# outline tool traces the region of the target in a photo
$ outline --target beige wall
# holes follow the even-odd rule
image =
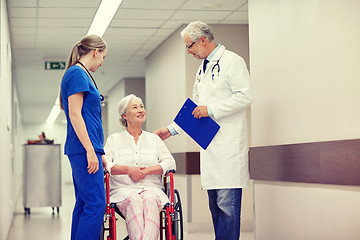
[[[249,0],[249,6],[251,74],[252,78],[254,101],[252,105],[252,146],[261,146],[358,138],[360,134],[360,112],[358,107],[360,100],[360,70],[359,66],[360,40],[359,16],[360,2],[348,0],[344,1],[310,0],[306,1],[262,0]],[[290,239],[360,239],[360,229],[354,224],[360,221],[360,187],[325,186],[325,185],[261,182],[255,181],[254,187],[256,240],[269,239],[285,240]]]
[[[149,131],[153,131],[159,128],[167,125],[171,123],[175,117],[178,111],[186,99],[186,83],[184,82],[185,78],[185,51],[180,36],[179,31],[177,31],[172,35],[153,52],[146,60],[146,71],[145,75],[146,81],[146,92],[147,112],[149,117],[147,121]],[[181,135],[176,138],[171,138],[165,142],[171,152],[180,152],[189,151],[186,144],[187,140],[185,135]],[[196,148],[192,148],[193,152],[197,150]]]
[[[125,97],[125,85],[124,81],[119,81],[119,82],[109,93],[107,99],[107,115],[108,129],[107,136],[109,136],[112,134],[121,130],[120,124],[118,118],[119,120],[118,111],[118,104],[120,100],[124,97]]]
[[[256,240],[270,240],[274,239],[279,240],[317,240],[321,239],[328,240],[358,240],[360,237],[360,230],[358,224],[360,221],[360,188],[352,186],[343,186],[310,184],[275,182],[255,181],[254,185],[255,207],[255,231]]]
[[[359,89],[360,83],[359,53],[360,31],[359,25],[360,19],[358,12],[360,1],[330,1],[322,0],[300,1],[284,1],[280,0],[268,1],[249,1],[250,29],[250,42],[252,77],[254,88],[253,121],[253,144],[257,146],[264,145],[356,138],[360,135],[360,111],[357,111],[357,104],[360,99]]]
[[[17,203],[22,195],[22,191],[23,177],[22,173],[23,171],[23,154],[22,150],[24,142],[23,136],[23,125],[21,120],[21,116],[19,106],[19,101],[15,85],[13,83],[13,88],[12,92],[13,96],[12,111],[12,123],[13,121],[12,128],[12,158],[13,164],[12,162],[13,174],[13,202],[16,209]]]
[[[12,104],[12,87],[11,62],[10,39],[6,2],[5,0],[0,0],[1,5],[0,14],[0,71],[0,94],[1,98],[0,105],[1,112],[0,117],[0,150],[1,154],[0,163],[0,233],[0,239],[6,239],[13,216],[14,203],[13,198],[13,169],[12,146],[12,138],[11,134],[12,124],[12,110],[11,112]]]

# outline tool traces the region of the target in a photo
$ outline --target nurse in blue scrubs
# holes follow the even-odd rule
[[[102,64],[107,52],[107,46],[105,42],[102,38],[95,35],[87,35],[80,42],[76,44],[72,50],[66,71],[61,81],[60,102],[67,119],[67,134],[64,152],[68,157],[71,164],[76,202],[74,207],[72,219],[71,240],[98,240],[99,238],[105,210],[105,195],[103,177],[103,167],[106,167],[106,162],[103,157],[104,152],[103,147],[104,138],[103,133],[101,113],[101,102],[103,98],[99,92],[96,84],[89,71],[95,72]]]

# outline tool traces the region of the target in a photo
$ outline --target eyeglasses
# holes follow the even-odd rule
[[[191,48],[195,43],[196,42],[191,42],[193,43],[188,46],[186,46],[187,51],[188,50],[192,49]]]

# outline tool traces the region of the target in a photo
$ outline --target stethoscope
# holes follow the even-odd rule
[[[217,60],[216,64],[213,66],[211,71],[212,73],[212,80],[214,80],[214,69],[217,68],[217,75],[219,78],[220,69],[219,60],[221,59]]]
[[[86,71],[88,75],[91,79],[97,90],[98,90],[97,84],[96,83],[94,79],[88,70],[84,65],[84,64],[79,61],[75,62],[78,63],[86,70]],[[104,97],[101,93],[100,95],[101,105],[103,107],[105,106]]]
[[[216,63],[216,65],[215,63],[211,70],[212,75],[212,79],[214,82],[214,70],[216,71],[217,69],[217,75],[219,78],[220,71],[220,67],[219,63],[220,59],[218,59]],[[201,75],[202,71],[200,68],[199,73],[197,79],[200,83],[201,77]]]

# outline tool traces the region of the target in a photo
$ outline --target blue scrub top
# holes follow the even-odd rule
[[[81,111],[83,119],[84,119],[88,134],[93,145],[95,151],[104,154],[103,143],[104,139],[102,123],[101,106],[100,94],[85,71],[80,67],[76,65],[72,65],[64,74],[61,85],[61,98],[67,120],[67,134],[64,152],[67,155],[73,154],[86,153],[86,151],[76,134],[69,118],[68,97],[74,94],[82,92],[84,93],[83,105]]]

